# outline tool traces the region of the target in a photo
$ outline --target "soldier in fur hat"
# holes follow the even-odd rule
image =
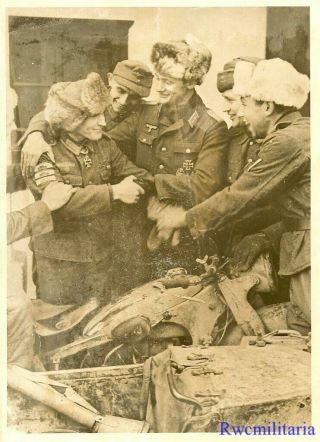
[[[249,82],[255,67],[261,59],[254,57],[243,56],[231,60],[224,65],[223,70],[217,74],[217,88],[224,98],[225,105],[224,110],[228,115],[231,121],[231,126],[229,130],[229,141],[227,155],[227,172],[225,185],[229,186],[238,179],[248,165],[256,160],[260,149],[261,140],[253,138],[248,129],[243,114],[241,95],[234,92],[234,75],[240,75],[236,67],[239,62],[245,62],[245,67],[237,81],[244,85]],[[277,231],[277,225],[270,226],[279,218],[270,205],[266,205],[243,217],[223,227],[220,231],[213,235],[222,255],[233,256],[239,270],[244,271],[249,269],[259,254],[270,250],[276,259],[278,257],[279,249],[274,250],[273,246],[277,243],[273,238]],[[250,245],[248,236],[246,247],[241,241],[245,235],[250,235]]]
[[[105,96],[106,106],[104,113],[105,117],[105,130],[109,131],[130,114],[138,109],[141,103],[142,98],[147,97],[150,93],[153,76],[149,68],[144,63],[134,60],[124,60],[117,63],[113,73],[107,73],[108,84]],[[42,133],[46,133],[46,138],[54,143],[54,134],[50,133],[50,129],[42,111],[32,119],[26,133],[20,141],[23,146],[21,158],[21,165],[23,176],[30,177],[34,174],[34,168],[41,154],[45,152],[52,154],[51,148],[44,138]],[[128,156],[134,157],[134,146],[128,147],[125,143],[121,148]]]
[[[159,95],[159,103],[144,102],[139,111],[133,113],[108,132],[109,136],[122,145],[136,145],[136,155],[134,161],[138,166],[146,169],[154,175],[157,197],[161,204],[167,204],[168,201],[188,207],[195,205],[223,187],[225,171],[224,164],[225,152],[228,141],[228,132],[225,122],[208,110],[195,90],[195,86],[201,84],[211,65],[211,54],[204,44],[189,34],[184,40],[171,42],[159,42],[153,46],[151,58],[155,71],[155,87]],[[124,234],[118,235],[124,242],[116,241],[119,247],[118,256],[123,248],[131,259],[129,264],[121,267],[133,269],[134,257],[138,254],[136,270],[122,278],[128,282],[122,287],[129,288],[162,273],[169,268],[176,266],[184,266],[193,272],[195,258],[204,253],[185,231],[178,247],[168,250],[166,244],[162,245],[163,250],[148,257],[146,245],[147,240],[146,233],[154,225],[146,220],[146,203],[141,204],[129,209],[129,213],[123,214],[123,218],[129,220],[124,233],[131,231],[131,238]],[[155,248],[161,243],[155,231],[149,242],[150,248]],[[32,129],[43,131],[41,124]],[[147,272],[151,265],[152,273]],[[173,241],[176,246],[179,241]]]
[[[110,138],[104,135],[102,129],[106,124],[104,114],[107,104],[108,92],[98,73],[90,73],[86,79],[75,82],[57,83],[50,89],[45,107],[45,117],[55,138],[55,143],[52,147],[54,161],[46,154],[42,155],[36,167],[33,179],[28,179],[28,185],[38,200],[45,188],[51,181],[63,181],[77,189],[67,204],[53,214],[54,231],[32,238],[32,246],[37,268],[36,283],[38,296],[45,301],[57,304],[80,303],[93,296],[98,297],[102,303],[110,301],[111,287],[110,271],[112,260],[112,246],[113,240],[111,211],[115,200],[119,200],[126,204],[135,204],[144,190],[153,184],[153,178],[151,174],[131,163]],[[111,181],[113,177],[118,179],[119,183],[115,184]],[[140,179],[140,185],[135,182],[136,177]]]
[[[244,115],[253,138],[263,139],[257,159],[246,167],[242,175],[228,188],[224,189],[188,211],[180,210],[173,219],[163,218],[158,228],[176,228],[187,225],[192,233],[196,237],[210,230],[217,231],[220,227],[246,212],[252,211],[259,204],[269,200],[278,212],[282,223],[282,231],[280,247],[280,267],[279,274],[289,278],[290,307],[288,313],[288,327],[307,333],[310,329],[311,313],[310,259],[310,118],[303,118],[298,111],[307,100],[309,91],[309,80],[307,76],[300,73],[289,63],[277,58],[258,62],[248,85],[237,81],[247,66],[239,63],[236,65],[234,92],[242,95],[242,102],[244,109]]]
[[[227,127],[225,122],[208,110],[195,90],[195,86],[201,84],[211,65],[211,53],[204,44],[191,35],[187,35],[184,39],[179,41],[159,42],[154,45],[151,52],[151,58],[154,68],[155,89],[159,98],[158,103],[145,103],[138,115],[132,115],[108,133],[114,140],[132,142],[135,138],[137,145],[136,164],[147,169],[155,176],[156,198],[149,207],[149,216],[153,221],[157,218],[158,212],[165,208],[168,202],[188,208],[203,200],[213,193],[222,188],[224,179],[224,163],[226,146],[228,141]],[[193,241],[186,231],[182,232],[179,241],[177,231],[172,237],[171,243],[177,247],[168,247],[158,234],[154,227],[148,241],[148,247],[154,251],[147,260],[151,267],[151,277],[157,277],[171,267],[184,266],[191,272],[195,270],[195,258],[203,254],[198,243]],[[130,217],[141,220],[134,224],[144,226],[139,234],[142,244],[146,242],[145,232],[149,232],[152,225],[146,219],[142,220],[141,215],[145,209],[141,207],[138,213]]]

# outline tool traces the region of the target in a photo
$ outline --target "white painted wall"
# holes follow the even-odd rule
[[[187,33],[192,33],[206,44],[212,52],[213,56],[212,66],[203,84],[199,88],[199,93],[209,107],[220,113],[222,108],[222,101],[216,88],[216,75],[226,62],[237,56],[244,55],[265,57],[266,35],[266,25],[267,7],[247,7],[177,8],[144,8],[140,7],[130,8],[110,8],[8,8],[9,15],[78,18],[91,18],[107,20],[133,20],[134,22],[129,32],[129,58],[138,59],[150,64],[149,59],[152,45],[159,40],[181,39]]]

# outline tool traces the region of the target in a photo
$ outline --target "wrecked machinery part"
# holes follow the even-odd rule
[[[8,386],[13,389],[51,408],[68,417],[83,426],[87,428],[92,432],[105,433],[132,432],[135,433],[148,432],[149,427],[146,422],[134,420],[113,416],[101,416],[88,404],[88,408],[86,408],[86,403],[83,399],[81,404],[77,403],[57,391],[49,384],[43,383],[39,381],[39,377],[32,378],[33,373],[16,366],[8,366]]]

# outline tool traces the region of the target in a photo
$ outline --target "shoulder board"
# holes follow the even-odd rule
[[[206,108],[207,114],[211,117],[215,119],[215,120],[219,122],[224,121],[223,118],[211,109],[210,108]]]

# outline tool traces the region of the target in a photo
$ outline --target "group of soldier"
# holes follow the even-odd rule
[[[21,226],[10,224],[17,237],[30,234],[35,264],[34,280],[39,298],[53,304],[79,304],[94,296],[103,304],[116,300],[121,294],[150,279],[158,277],[171,267],[184,267],[191,273],[198,272],[196,258],[217,252],[232,257],[241,271],[248,270],[260,254],[268,251],[279,258],[279,276],[289,279],[288,327],[310,331],[310,143],[309,118],[303,117],[298,111],[308,99],[309,79],[284,60],[241,57],[227,63],[217,77],[217,88],[224,98],[231,127],[206,107],[194,88],[202,82],[211,65],[211,54],[207,46],[189,34],[181,41],[158,42],[152,48],[151,57],[154,73],[140,61],[126,60],[119,62],[112,73],[107,73],[108,85],[104,83],[98,73],[91,73],[83,80],[53,84],[49,92],[44,111],[33,118],[22,140],[22,170],[28,186],[38,201],[42,198],[40,218],[24,214],[25,224]],[[53,205],[51,215],[44,214],[46,193],[55,188],[60,194],[59,204]],[[158,97],[157,102],[146,100],[153,84]]]

